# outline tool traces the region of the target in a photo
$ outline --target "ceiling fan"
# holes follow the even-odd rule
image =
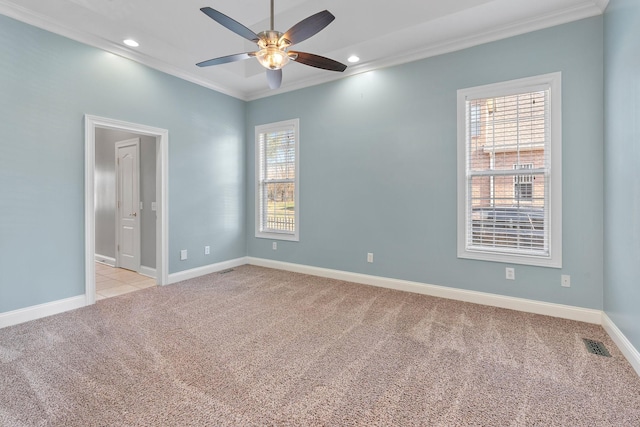
[[[274,30],[274,0],[271,1],[270,30],[263,31],[257,34],[238,22],[218,11],[209,7],[199,9],[212,19],[233,32],[257,44],[259,51],[242,53],[221,57],[201,62],[195,65],[202,67],[218,65],[243,60],[255,57],[266,70],[267,79],[270,89],[276,89],[280,87],[282,79],[282,69],[290,60],[306,65],[327,70],[341,72],[345,70],[347,66],[332,59],[310,53],[288,50],[292,45],[297,44],[318,33],[334,20],[335,16],[326,10],[317,13],[299,22],[284,33]]]

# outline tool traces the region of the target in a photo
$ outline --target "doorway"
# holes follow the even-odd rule
[[[168,130],[111,119],[87,115],[85,119],[85,285],[86,304],[93,304],[96,299],[96,253],[96,217],[96,207],[100,208],[96,192],[96,179],[101,177],[102,171],[100,167],[96,168],[96,150],[104,148],[95,136],[106,131],[124,132],[137,135],[150,141],[150,144],[155,144],[155,189],[151,189],[154,201],[149,203],[146,207],[146,214],[154,213],[155,219],[155,230],[151,230],[155,241],[148,255],[155,258],[155,284],[160,285],[168,284],[168,222],[167,213]],[[141,210],[132,210],[129,214],[135,213],[137,218]],[[144,268],[140,267],[141,272],[145,274]],[[98,239],[101,245],[103,249],[102,239]],[[115,241],[115,223],[113,235]],[[113,260],[114,266],[116,260],[114,256]],[[111,246],[115,249],[115,243]]]

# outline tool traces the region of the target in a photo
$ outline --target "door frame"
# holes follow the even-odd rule
[[[136,151],[136,175],[137,194],[136,207],[137,211],[136,218],[137,224],[134,239],[134,255],[137,262],[135,271],[139,273],[141,264],[141,214],[139,209],[140,203],[140,165],[141,161],[140,154],[141,153],[140,146],[141,142],[139,137],[120,141],[115,143],[115,153],[114,164],[116,172],[116,210],[115,227],[116,231],[115,240],[115,267],[122,267],[122,255],[120,249],[121,238],[122,216],[118,203],[121,199],[120,188],[120,168],[118,160],[119,153],[118,148],[134,146]]]
[[[124,131],[149,136],[156,137],[156,203],[157,207],[156,236],[156,284],[165,286],[168,282],[168,130],[119,120],[85,114],[85,256],[85,293],[86,305],[94,304],[96,295],[95,270],[95,130],[98,128]]]

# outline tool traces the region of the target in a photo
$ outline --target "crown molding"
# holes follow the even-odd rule
[[[184,71],[165,62],[122,46],[94,35],[53,22],[47,17],[5,0],[0,0],[0,13],[9,17],[44,30],[108,52],[139,63],[162,72],[221,93],[247,101],[245,92],[234,91]]]
[[[604,13],[610,1],[611,0],[594,0],[596,6]]]
[[[248,93],[246,97],[249,101],[325,83],[343,78],[376,70],[395,66],[461,50],[504,39],[596,16],[601,15],[609,2],[609,0],[594,0],[593,4],[583,4],[526,20],[516,21],[489,31],[473,33],[441,43],[428,44],[419,49],[403,53],[399,55],[350,67],[342,75],[320,75],[316,78],[301,80],[295,83],[286,85],[276,91],[262,90]]]
[[[0,0],[0,13],[34,26],[137,62],[157,70],[201,86],[244,101],[250,101],[285,93],[329,82],[379,69],[386,68],[436,56],[527,33],[595,16],[601,15],[609,4],[609,0],[594,0],[530,19],[513,22],[491,30],[469,34],[441,43],[428,44],[421,48],[394,56],[349,67],[344,73],[338,75],[321,73],[314,77],[285,84],[277,90],[263,89],[246,91],[229,89],[210,80],[202,78],[159,60],[88,33],[64,26],[50,21],[47,17],[33,12],[6,0]]]

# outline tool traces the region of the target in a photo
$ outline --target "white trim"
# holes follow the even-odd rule
[[[98,254],[95,254],[94,258],[95,262],[108,265],[112,267],[115,267],[115,258],[102,255]]]
[[[0,0],[0,13],[26,23],[51,32],[132,60],[165,73],[233,97],[246,101],[250,101],[304,88],[375,70],[394,66],[444,54],[515,36],[595,16],[602,15],[610,0],[592,0],[592,4],[583,3],[561,10],[551,12],[545,15],[508,23],[502,26],[461,36],[452,40],[440,41],[425,45],[412,51],[400,53],[396,56],[388,56],[382,59],[349,67],[344,73],[318,73],[311,77],[282,87],[278,90],[260,89],[248,92],[230,89],[211,80],[186,71],[156,58],[151,57],[140,52],[75,28],[70,28],[55,22],[48,17],[13,3]]]
[[[95,128],[101,128],[119,130],[156,137],[156,159],[157,163],[156,194],[157,207],[156,236],[156,268],[160,271],[155,281],[160,285],[168,284],[168,142],[168,130],[112,119],[95,116],[86,114],[85,119],[85,291],[86,301],[88,305],[95,303],[96,288],[95,283],[95,208],[94,204],[95,192]]]
[[[61,313],[83,307],[88,304],[85,295],[81,295],[51,302],[28,307],[4,313],[0,313],[0,328],[6,327]]]
[[[311,77],[292,83],[288,83],[277,90],[261,89],[247,93],[243,100],[251,101],[333,81],[351,76],[391,67],[450,53],[528,33],[596,16],[602,15],[610,0],[592,0],[594,4],[580,4],[544,15],[517,21],[513,21],[500,26],[451,39],[423,45],[413,51],[401,52],[394,56],[390,55],[378,60],[351,65],[342,73],[318,73]]]
[[[156,278],[156,269],[154,268],[149,267],[145,266],[142,265],[139,270],[138,273],[145,276],[153,278]]]
[[[204,266],[192,269],[170,274],[168,278],[168,284],[172,284],[213,273],[231,268],[234,268],[243,265],[248,264],[246,257],[238,258]]]
[[[402,280],[342,271],[251,257],[239,258],[181,272],[170,274],[168,283],[175,283],[247,264],[317,276],[432,296],[550,316],[596,324],[601,324],[636,372],[640,375],[640,353],[605,313],[599,310],[590,309],[504,296],[480,292],[463,290]],[[88,304],[88,298],[84,296],[77,296],[0,314],[0,328],[6,327],[80,308]]]
[[[203,78],[193,73],[186,72],[182,69],[157,58],[142,53],[133,48],[129,48],[75,28],[70,28],[57,22],[53,22],[49,17],[20,6],[0,0],[0,13],[23,22],[87,45],[92,46],[147,66],[173,76],[242,100],[247,100],[242,92],[231,90],[223,85],[218,84],[209,79]]]
[[[602,326],[629,362],[639,376],[640,376],[640,353],[607,315],[607,314],[603,312],[602,317]]]
[[[89,294],[87,294],[46,303],[28,307],[4,313],[0,313],[0,328],[6,327],[69,311],[95,303],[95,289],[91,299]],[[239,258],[189,270],[171,274],[164,283],[176,283],[185,280],[248,264],[246,256]],[[155,270],[148,267],[143,266],[140,273],[143,274],[153,272],[155,275]],[[95,286],[95,280],[92,285]]]
[[[596,7],[597,7],[604,13],[608,5],[610,0],[594,0]]]
[[[115,258],[105,256],[97,254],[95,256],[95,262],[103,264],[108,265],[115,268]],[[148,266],[141,265],[138,273],[152,278],[156,278],[156,269]]]
[[[465,290],[441,286],[390,278],[362,274],[264,259],[251,257],[247,257],[247,263],[254,265],[312,275],[380,287],[473,303],[491,306],[579,321],[595,324],[601,324],[602,312],[598,310],[558,304],[505,296],[481,292]]]

